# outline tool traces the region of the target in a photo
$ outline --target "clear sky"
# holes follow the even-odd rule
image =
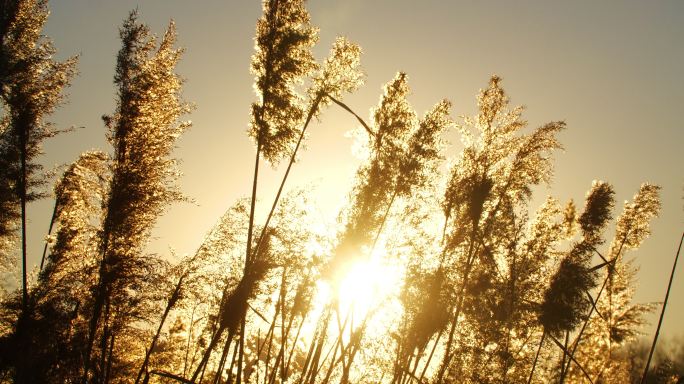
[[[552,120],[565,120],[569,128],[559,136],[566,150],[556,156],[556,177],[551,189],[539,188],[536,197],[552,194],[563,201],[573,197],[580,205],[594,178],[614,184],[620,214],[623,200],[630,199],[645,180],[662,186],[663,211],[653,224],[653,234],[635,255],[641,268],[636,298],[640,302],[662,301],[675,251],[684,226],[683,122],[684,94],[684,1],[497,1],[321,0],[308,3],[313,23],[321,29],[316,55],[324,58],[335,36],[343,35],[362,46],[366,85],[346,101],[364,118],[377,102],[381,88],[399,70],[407,72],[413,93],[410,100],[420,114],[444,96],[454,103],[454,117],[475,112],[475,95],[493,73],[500,75],[513,104],[524,104],[528,108],[525,116],[533,127]],[[254,96],[249,68],[255,24],[261,12],[260,1],[119,0],[115,1],[71,0],[50,2],[51,14],[45,33],[51,37],[61,57],[80,54],[79,74],[69,91],[69,101],[52,118],[59,128],[84,127],[49,141],[45,146],[45,168],[74,161],[80,152],[94,148],[108,149],[100,117],[115,110],[113,78],[119,26],[132,8],[138,8],[141,19],[160,35],[171,17],[176,20],[180,46],[187,48],[178,70],[187,80],[184,97],[198,106],[190,117],[195,126],[181,138],[176,155],[182,159],[180,187],[196,204],[175,204],[160,221],[149,249],[166,254],[171,247],[179,253],[192,253],[206,231],[236,198],[250,194],[254,147],[245,133]],[[290,186],[318,184],[316,197],[325,207],[333,207],[343,199],[357,164],[350,150],[352,141],[344,135],[357,124],[349,116],[332,109],[324,113],[321,123],[312,127],[307,150],[294,170]],[[37,262],[42,246],[38,234],[47,229],[52,202],[46,200],[30,206],[30,261]],[[680,266],[671,297],[663,336],[684,335],[678,323],[684,314],[684,272]],[[270,205],[275,178],[281,171],[263,173],[262,203]],[[452,134],[452,155],[460,149],[458,137]]]

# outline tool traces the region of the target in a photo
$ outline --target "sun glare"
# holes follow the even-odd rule
[[[372,316],[376,311],[381,310],[386,301],[398,295],[403,274],[399,265],[387,263],[384,250],[375,251],[370,259],[356,262],[346,270],[343,276],[338,276],[336,285],[323,279],[317,283],[317,297],[315,301],[316,312],[321,311],[324,306],[337,301],[337,309],[343,323],[348,319],[349,323],[345,330],[352,330],[359,326],[366,318]]]
[[[372,260],[364,262],[359,262],[352,266],[346,276],[342,278],[339,288],[340,308],[352,308],[361,315],[382,304],[383,301],[393,293],[394,288],[398,286],[400,277],[396,269],[388,265],[384,265],[377,260]]]

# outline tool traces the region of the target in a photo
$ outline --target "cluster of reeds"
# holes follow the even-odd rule
[[[400,72],[384,86],[377,106],[371,109],[369,123],[342,100],[362,84],[359,47],[343,38],[335,39],[329,57],[319,64],[311,51],[318,38],[302,0],[266,0],[257,27],[252,65],[257,99],[252,105],[249,133],[256,150],[251,196],[235,203],[218,221],[195,252],[176,261],[146,253],[145,246],[155,221],[168,204],[184,199],[175,184],[174,142],[189,125],[179,119],[191,109],[180,97],[182,81],[174,71],[183,50],[176,48],[173,22],[161,39],[154,38],[133,12],[121,28],[122,47],[116,59],[116,112],[104,118],[114,155],[89,151],[68,167],[54,188],[55,204],[47,249],[34,288],[25,283],[17,295],[3,298],[0,314],[0,379],[16,382],[147,383],[394,383],[621,382],[627,375],[620,349],[633,339],[651,306],[632,303],[635,268],[625,252],[638,248],[649,233],[649,223],[659,210],[658,187],[645,183],[616,221],[614,239],[604,251],[604,234],[612,219],[614,189],[606,182],[594,182],[580,215],[571,200],[564,206],[550,196],[534,214],[530,207],[535,186],[551,183],[553,152],[562,147],[556,136],[566,123],[550,122],[528,132],[522,107],[511,107],[497,75],[477,97],[478,114],[454,124],[449,100],[438,101],[421,119],[411,105],[407,74]],[[48,12],[45,0],[4,0],[0,14],[2,100],[6,113],[0,122],[0,248],[5,254],[18,227],[22,228],[25,255],[25,203],[37,197],[37,156],[41,140],[53,134],[43,117],[52,112],[73,72],[74,62],[54,63],[50,44],[35,44]],[[313,116],[323,121],[324,107],[340,107],[362,126],[361,139],[366,150],[336,227],[327,228],[313,210],[313,198],[304,190],[283,193]],[[286,160],[283,176],[263,224],[255,220],[260,165],[265,161],[275,166]],[[370,298],[348,296],[355,274],[376,284],[394,285]],[[445,133],[455,125],[463,137],[463,149],[453,163],[445,167]],[[371,270],[374,265],[392,266],[396,279],[385,280],[388,269]]]

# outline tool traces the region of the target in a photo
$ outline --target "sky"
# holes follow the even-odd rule
[[[324,58],[336,36],[343,35],[363,47],[362,63],[366,76],[365,86],[345,101],[364,118],[377,103],[383,85],[399,71],[407,72],[412,93],[409,99],[420,115],[443,97],[453,101],[453,117],[476,113],[475,96],[493,73],[501,76],[512,105],[525,105],[530,128],[555,120],[564,120],[568,127],[559,137],[566,150],[556,154],[555,178],[551,187],[540,187],[534,194],[538,202],[549,193],[562,201],[573,198],[580,206],[594,179],[612,183],[617,193],[616,216],[644,181],[662,185],[662,213],[652,224],[652,235],[634,255],[640,268],[636,302],[662,302],[679,239],[684,229],[684,177],[681,146],[684,141],[681,113],[684,106],[684,1],[499,1],[321,0],[308,3],[313,24],[320,28],[316,57]],[[119,0],[115,1],[70,0],[50,2],[51,15],[44,31],[53,41],[60,58],[79,55],[78,74],[68,92],[68,102],[51,117],[57,128],[77,127],[75,131],[47,141],[42,162],[48,170],[75,160],[80,152],[92,149],[109,149],[101,116],[115,111],[114,66],[119,47],[118,28],[133,8],[158,36],[173,17],[177,25],[180,46],[186,49],[177,71],[185,78],[184,98],[197,106],[189,117],[194,126],[180,139],[175,155],[181,160],[181,190],[195,202],[176,204],[158,221],[149,249],[160,254],[193,253],[206,232],[236,199],[250,194],[254,146],[246,134],[250,105],[255,100],[249,68],[255,25],[261,13],[260,1]],[[351,150],[352,141],[346,134],[358,125],[350,116],[331,107],[311,129],[306,146],[287,186],[315,188],[317,200],[333,214],[344,198],[358,163]],[[29,206],[29,263],[39,263],[43,235],[48,226],[53,201],[47,199]],[[680,266],[674,285],[661,337],[684,336],[677,322],[684,314],[684,272]],[[262,206],[269,205],[283,169],[264,169],[259,188]],[[452,133],[450,155],[455,156],[460,148],[459,138]],[[645,331],[652,335],[657,316]],[[265,220],[263,207],[256,222]]]

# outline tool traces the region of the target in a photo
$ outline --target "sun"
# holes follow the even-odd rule
[[[393,263],[388,260],[385,249],[380,247],[372,253],[368,259],[356,261],[343,271],[343,275],[336,277],[333,283],[325,279],[320,280],[317,284],[317,295],[314,306],[322,309],[323,306],[333,304],[343,323],[348,321],[348,326],[343,328],[347,331],[354,329],[383,308],[387,302],[398,296],[404,273],[399,263]]]
[[[358,262],[353,265],[348,272],[341,280],[339,287],[339,300],[341,308],[352,308],[361,315],[364,315],[376,307],[382,305],[382,302],[394,294],[397,287],[399,287],[401,276],[398,272],[398,268],[394,266],[382,263],[382,260],[376,259]]]

